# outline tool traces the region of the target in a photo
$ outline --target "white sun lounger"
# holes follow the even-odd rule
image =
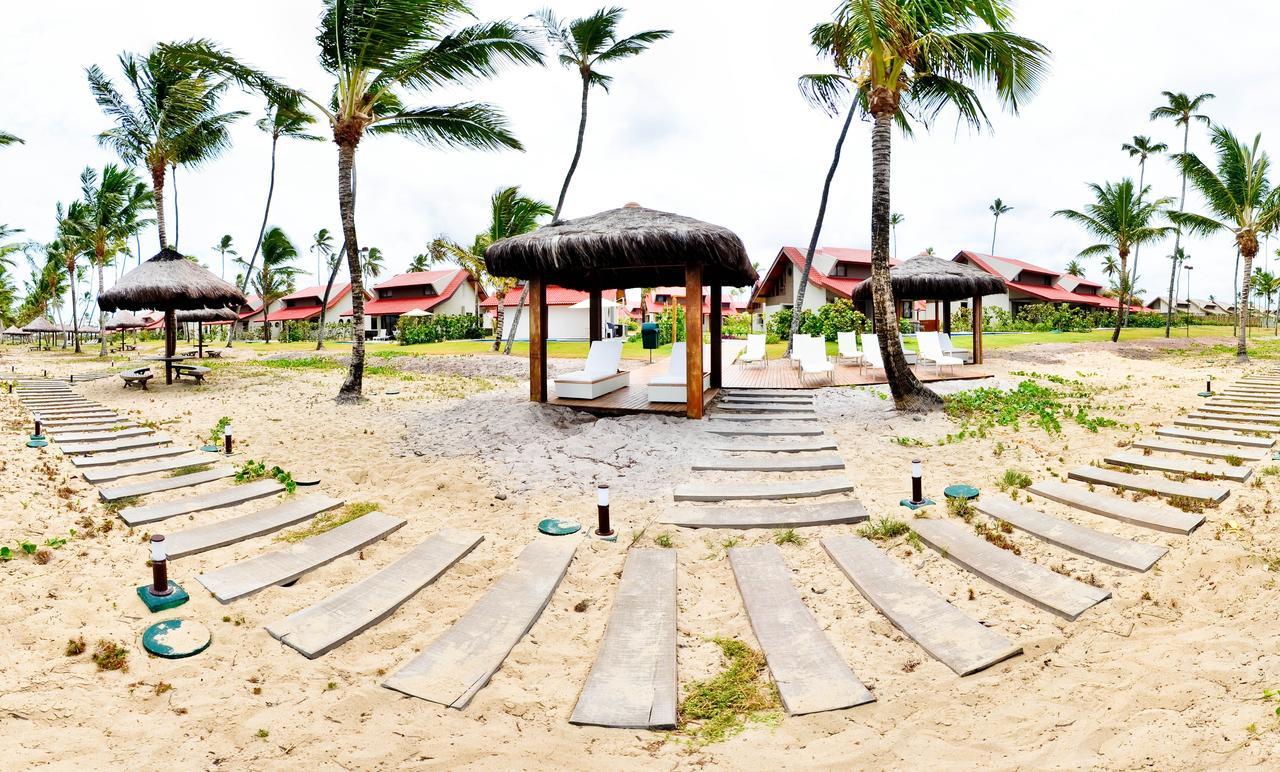
[[[799,342],[801,381],[807,374],[826,374],[831,384],[834,385],[834,375],[835,367],[831,360],[827,357],[824,338],[814,337]]]
[[[669,403],[684,403],[687,399],[686,356],[686,342],[677,342],[672,344],[671,356],[666,374],[653,377],[648,383],[648,398],[650,402]],[[709,389],[710,379],[708,364],[710,356],[708,344],[703,346],[703,390]]]
[[[940,375],[942,366],[952,367],[964,364],[964,360],[943,354],[938,332],[918,332],[916,337],[919,348],[919,353],[918,357],[921,362],[932,362]]]
[[[882,354],[880,350],[878,339],[878,335],[874,334],[864,333],[862,336],[862,350],[861,369],[876,369],[885,370]]]
[[[583,370],[565,374],[554,379],[554,389],[557,397],[572,399],[594,399],[622,388],[629,384],[629,372],[619,369],[624,338],[617,338],[609,340],[593,341]]]
[[[863,358],[863,355],[858,346],[856,332],[837,332],[837,354],[836,359],[837,363],[841,360],[852,360],[860,364]]]
[[[939,332],[939,339],[941,344],[942,352],[947,355],[954,356],[967,360],[971,353],[969,349],[958,348],[953,343],[949,334]]]
[[[768,364],[766,352],[766,334],[749,334],[747,340],[745,351],[738,358],[743,364],[762,362],[767,368]]]
[[[799,353],[801,350],[805,341],[814,337],[807,334],[802,334],[798,333],[793,337],[790,352],[787,357],[793,366],[798,366],[800,357]]]

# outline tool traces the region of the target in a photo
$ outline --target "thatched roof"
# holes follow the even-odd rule
[[[109,330],[134,329],[145,327],[147,323],[143,320],[130,312],[121,310],[114,313],[106,322],[105,328]]]
[[[60,327],[47,319],[41,317],[37,317],[23,327],[23,331],[34,333],[58,333],[63,331]]]
[[[920,255],[907,260],[890,269],[891,283],[895,299],[955,301],[974,297],[1008,293],[1003,279],[972,266],[928,255]],[[863,299],[871,296],[871,281],[863,281],[850,293],[854,299]]]
[[[28,333],[20,329],[12,325],[4,330],[2,334],[9,335],[23,335]]]
[[[157,310],[238,307],[246,301],[244,295],[233,286],[172,249],[165,248],[158,254],[124,275],[116,285],[99,295],[98,304],[104,311],[153,309]]]
[[[238,313],[228,308],[205,308],[207,309],[183,310],[175,313],[175,320],[180,323],[187,322],[211,322],[234,321],[238,320]]]
[[[534,232],[497,241],[486,250],[485,259],[488,271],[493,275],[529,279],[540,275],[546,282],[575,290],[684,285],[686,262],[702,264],[704,285],[743,286],[753,284],[758,277],[738,236],[728,229],[687,217],[631,205],[571,220],[557,221]]]

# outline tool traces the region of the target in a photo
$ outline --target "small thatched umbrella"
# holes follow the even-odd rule
[[[1003,279],[970,265],[927,255],[919,255],[890,268],[890,282],[895,300],[932,300],[941,302],[943,311],[943,331],[950,335],[950,302],[973,299],[973,360],[976,365],[982,361],[981,328],[982,305],[981,298],[987,295],[1007,294],[1007,288]],[[863,281],[850,294],[855,301],[872,297],[871,281]]]
[[[188,310],[176,312],[175,317],[176,321],[180,323],[196,322],[198,326],[198,348],[197,352],[198,358],[203,358],[203,323],[208,322],[235,322],[238,318],[238,312],[228,308],[209,308],[205,309]]]
[[[43,317],[37,317],[23,327],[23,331],[37,334],[37,347],[43,343],[43,336],[47,333],[57,333],[61,332],[61,327]]]
[[[13,325],[12,325],[5,330],[4,330],[3,334],[13,340],[25,336],[29,337],[29,333],[27,333]]]
[[[107,321],[104,329],[108,331],[111,330],[116,330],[120,331],[121,337],[121,350],[125,345],[125,330],[131,329],[135,330],[140,329],[146,326],[146,322],[129,311],[116,311]]]
[[[177,310],[238,307],[246,302],[244,295],[236,288],[174,250],[166,248],[155,256],[124,275],[116,285],[101,294],[98,299],[99,306],[104,311],[152,309],[165,312],[166,341],[165,346],[166,383],[172,383],[172,362],[176,348],[176,323],[174,315]]]

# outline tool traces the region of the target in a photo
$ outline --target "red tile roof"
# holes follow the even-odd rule
[[[470,275],[462,269],[419,272],[400,275],[374,286],[375,290],[404,286],[432,285],[448,276],[449,282],[442,289],[436,285],[438,295],[404,298],[374,299],[365,303],[364,308],[365,315],[399,315],[415,309],[425,311],[429,311],[436,306],[450,299]],[[347,317],[352,316],[352,312],[347,312],[341,315]]]
[[[547,306],[570,306],[589,299],[589,292],[573,290],[550,284],[547,288]],[[521,287],[515,287],[505,295],[503,303],[504,308],[513,308],[519,303],[521,294]],[[497,307],[497,297],[490,297],[481,302],[481,307],[487,309],[493,309]],[[603,297],[611,299],[616,295],[616,290],[603,290]]]
[[[291,307],[281,307],[267,315],[266,321],[273,322],[309,319],[314,316],[318,316],[321,309],[321,302]],[[282,303],[291,299],[312,298],[322,300],[325,286],[307,287],[280,299]],[[335,286],[330,294],[330,302],[326,308],[331,310],[350,292],[351,284],[347,283],[340,286]]]
[[[400,274],[374,286],[374,290],[408,286],[417,286],[431,284],[447,280],[452,281],[457,273],[461,273],[463,269],[442,269],[438,270]],[[446,294],[437,288],[440,295]]]
[[[1076,294],[1057,287],[1005,281],[1007,286],[1010,290],[1017,290],[1046,301],[1060,303],[1080,303],[1093,304],[1085,296]]]

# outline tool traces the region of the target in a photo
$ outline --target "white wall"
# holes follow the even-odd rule
[[[548,306],[548,338],[563,340],[588,340],[589,334],[590,311],[586,308],[577,309],[567,306]],[[529,308],[525,308],[516,331],[516,340],[529,340]],[[602,308],[601,318],[607,332],[607,326],[616,323],[616,308]],[[504,337],[509,334],[509,325],[514,315],[514,305],[504,310]],[[491,331],[493,324],[492,313],[486,315],[486,323]]]

